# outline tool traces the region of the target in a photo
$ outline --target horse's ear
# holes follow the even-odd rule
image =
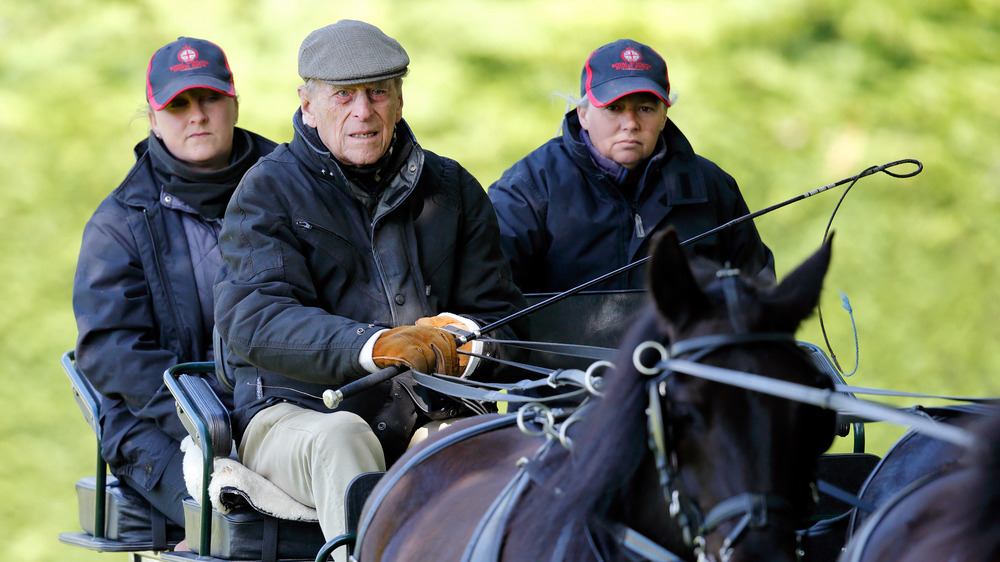
[[[827,272],[831,257],[833,233],[831,233],[821,248],[789,274],[783,281],[762,297],[765,318],[768,318],[772,329],[794,333],[800,323],[808,317],[818,304],[824,278]]]
[[[651,244],[651,259],[647,274],[647,284],[661,314],[674,325],[680,326],[691,320],[696,312],[708,306],[708,300],[696,282],[689,265],[687,257],[680,245],[677,231],[671,226],[655,237]]]

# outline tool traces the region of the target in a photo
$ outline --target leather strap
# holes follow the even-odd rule
[[[412,371],[413,380],[423,386],[451,397],[490,402],[504,402],[521,403],[555,401],[578,397],[586,393],[582,379],[583,372],[575,370],[567,370],[553,373],[554,377],[549,378],[555,381],[572,381],[576,388],[569,392],[547,397],[539,397],[523,396],[516,393],[537,388],[551,388],[555,386],[546,379],[534,381],[525,381],[525,384],[507,385],[501,385],[506,392],[473,386],[466,382],[460,382],[451,377],[433,374],[425,374]]]
[[[819,491],[832,497],[842,502],[862,510],[870,513],[877,509],[875,505],[865,501],[854,495],[824,480],[820,479],[816,483]]]
[[[613,360],[618,353],[618,349],[578,344],[551,342],[512,340],[505,340],[486,338],[480,338],[480,341],[502,344],[509,347],[514,347],[549,353],[596,360]]]

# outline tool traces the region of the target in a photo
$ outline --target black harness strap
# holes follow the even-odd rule
[[[423,386],[451,397],[490,402],[509,402],[516,403],[557,401],[581,396],[586,393],[585,386],[584,372],[577,370],[558,370],[552,372],[549,378],[510,385],[491,385],[505,391],[483,389],[488,385],[477,382],[469,383],[461,379],[438,374],[427,374],[411,371],[414,381]],[[558,395],[543,397],[522,396],[516,393],[539,388],[552,388],[570,383],[576,389]]]
[[[817,480],[816,484],[819,491],[828,495],[842,502],[869,513],[873,512],[877,506],[863,500],[859,497],[844,490],[824,480]]]
[[[508,347],[513,347],[555,354],[595,360],[613,360],[618,352],[618,349],[597,346],[552,342],[509,340],[486,338],[479,338],[480,341],[502,344]]]
[[[588,540],[595,556],[600,561],[622,559],[622,553],[629,562],[683,562],[684,559],[656,543],[644,535],[621,523],[610,521],[596,517],[588,517],[585,527]],[[597,539],[598,532],[607,536],[624,552],[610,552],[606,543]]]

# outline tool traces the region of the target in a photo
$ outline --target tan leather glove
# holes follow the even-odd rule
[[[414,325],[393,328],[381,334],[376,340],[372,349],[372,359],[376,366],[383,368],[394,365],[407,367],[420,372],[427,373],[435,372],[457,377],[461,372],[456,352],[456,343],[453,335],[434,327]]]
[[[456,326],[464,331],[468,331],[468,327],[464,324],[454,318],[442,315],[431,317],[424,317],[417,320],[415,324],[419,326],[428,326],[438,328],[443,328],[446,326]],[[469,363],[470,356],[466,355],[457,355],[459,366],[459,373],[463,372]],[[458,348],[464,351],[471,351],[472,345],[471,341]]]

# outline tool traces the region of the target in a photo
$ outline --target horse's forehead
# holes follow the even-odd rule
[[[727,275],[721,270],[705,271],[696,277],[698,283],[704,293],[714,300],[724,298],[724,293],[727,288],[734,289],[741,295],[756,297],[765,287],[760,286],[760,281],[740,275]]]
[[[721,276],[714,273],[698,279],[703,292],[709,300],[714,315],[721,317],[741,316],[751,329],[758,318],[762,309],[761,300],[761,294],[765,287],[760,286],[758,281],[740,276]]]

